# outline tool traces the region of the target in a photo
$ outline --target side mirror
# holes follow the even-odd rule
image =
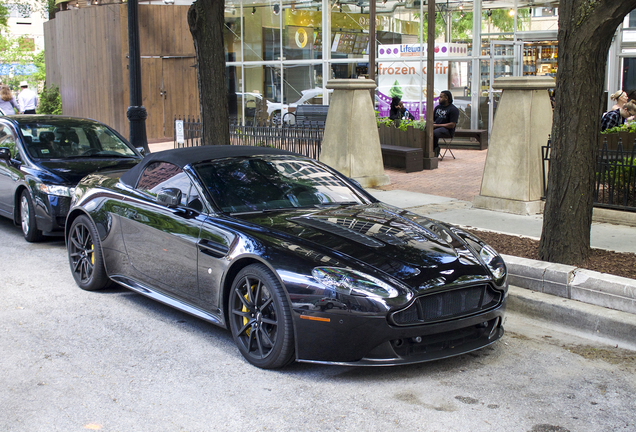
[[[136,147],[136,149],[142,156],[146,156],[145,149],[142,147]]]
[[[182,191],[177,188],[164,188],[160,190],[157,196],[157,202],[162,205],[164,205],[169,208],[175,208],[180,204],[182,196]]]
[[[11,153],[8,147],[1,147],[0,150],[0,159],[4,160],[8,163],[11,159]]]
[[[349,177],[348,180],[352,183],[357,187],[361,189],[363,189],[361,185],[358,181],[354,179]]]

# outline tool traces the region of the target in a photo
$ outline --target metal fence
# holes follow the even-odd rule
[[[235,121],[230,121],[230,145],[239,145],[271,147],[294,152],[313,158],[318,159],[320,155],[321,145],[324,134],[324,126],[316,125],[292,125],[282,124],[277,118],[271,121],[254,122],[248,125],[243,125]],[[174,148],[198,146],[202,145],[202,125],[199,119],[183,119],[175,117],[175,130],[177,130],[177,121],[183,121],[183,143],[178,143],[175,136]]]
[[[594,207],[598,207],[626,211],[636,211],[636,144],[632,145],[631,151],[624,149],[620,139],[616,150],[610,150],[605,139],[603,145],[597,155],[594,192]],[[544,199],[547,191],[547,174],[550,166],[551,146],[551,141],[549,138],[547,145],[542,148],[544,182],[543,180]]]

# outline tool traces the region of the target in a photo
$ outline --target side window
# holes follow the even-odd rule
[[[178,167],[170,163],[164,162],[156,162],[145,168],[137,184],[137,189],[145,193],[154,197],[164,188],[178,188],[182,193],[180,205],[186,207],[199,211],[203,211],[203,206],[201,202],[196,189],[192,184],[186,173]]]
[[[0,147],[5,147],[9,148],[11,153],[11,157],[15,159],[17,154],[16,141],[15,136],[12,131],[8,126],[0,126]]]

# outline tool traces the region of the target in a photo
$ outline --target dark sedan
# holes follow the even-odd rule
[[[208,146],[153,153],[127,172],[94,173],[81,181],[74,192],[73,205],[66,222],[67,247],[71,270],[78,285],[85,290],[99,290],[113,282],[225,328],[229,328],[242,355],[253,365],[274,369],[295,361],[357,365],[393,365],[420,362],[457,355],[484,347],[503,337],[502,323],[507,293],[507,272],[502,258],[490,247],[464,231],[377,201],[352,181],[314,159],[270,148],[229,146]]]
[[[30,242],[40,241],[44,233],[63,232],[64,224],[70,205],[72,190],[79,181],[89,173],[108,168],[129,168],[135,165],[142,159],[142,155],[114,130],[103,124],[93,120],[59,116],[35,115],[0,116],[0,215],[11,219],[21,226],[25,239]]]

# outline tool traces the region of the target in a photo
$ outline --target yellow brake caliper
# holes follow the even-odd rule
[[[94,265],[95,264],[94,247],[94,246],[91,242],[90,247],[90,249],[88,253],[90,254],[90,259],[92,264]]]
[[[246,335],[249,337],[251,333],[251,328],[247,328],[245,331]],[[243,317],[243,325],[245,325],[248,323],[248,319],[247,317]],[[245,305],[243,304],[242,308],[242,312],[248,312],[248,311]],[[245,299],[249,301],[248,293],[247,292],[244,296]],[[254,293],[255,285],[249,287]]]

